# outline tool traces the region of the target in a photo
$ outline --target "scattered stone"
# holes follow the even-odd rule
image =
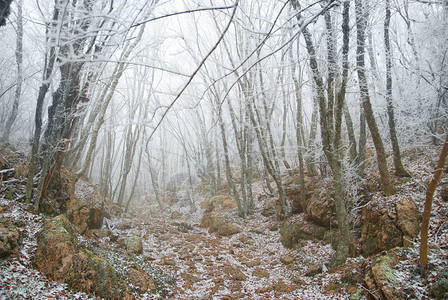
[[[448,294],[448,270],[444,270],[437,275],[434,281],[434,282],[430,288],[430,295],[436,299],[446,299],[446,298]]]
[[[123,244],[128,252],[133,253],[138,255],[143,253],[143,245],[141,237],[136,233],[132,233],[132,234],[125,238],[123,242]]]
[[[212,197],[208,200],[204,201],[202,205],[201,204],[201,208],[205,209],[207,213],[212,212],[219,212],[217,211],[232,209],[237,207],[237,205],[232,196],[228,195],[220,195]]]
[[[230,279],[241,281],[243,281],[247,280],[247,276],[240,270],[234,267],[230,266],[225,266],[223,270],[226,275],[230,277]]]
[[[323,266],[321,265],[311,265],[308,270],[305,274],[305,276],[312,277],[317,275],[318,274],[322,273],[323,269]]]
[[[138,267],[131,269],[128,275],[128,277],[133,286],[137,287],[141,292],[155,291],[156,287],[152,278]]]
[[[223,220],[223,218],[213,213],[204,214],[200,224],[200,227],[204,228],[208,228],[208,232],[211,233],[217,232],[216,233],[221,236],[230,236],[241,232],[243,230],[235,224],[231,222]]]
[[[275,201],[272,200],[268,202],[263,205],[263,210],[262,208],[261,214],[266,217],[270,217],[274,215],[276,211],[276,208]]]
[[[183,214],[177,211],[173,211],[171,214],[170,218],[173,219],[177,219],[183,216]]]
[[[2,227],[4,226],[0,225],[0,258],[2,258],[8,256],[12,254],[16,251],[19,241],[19,239],[20,235],[18,229],[13,226],[8,226]]]
[[[254,260],[247,262],[243,262],[243,264],[250,268],[261,265],[261,261],[259,260]]]

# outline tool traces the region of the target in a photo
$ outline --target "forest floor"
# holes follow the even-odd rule
[[[351,286],[340,283],[345,270],[364,261],[362,256],[348,259],[345,266],[331,271],[327,267],[334,250],[329,244],[307,241],[301,248],[293,250],[287,249],[280,242],[280,222],[274,217],[266,217],[260,214],[267,197],[257,197],[264,194],[259,183],[254,186],[254,199],[265,199],[256,202],[255,212],[246,219],[238,218],[236,209],[221,211],[243,230],[229,237],[222,237],[208,232],[199,226],[204,210],[172,219],[171,212],[184,209],[177,204],[164,212],[149,210],[137,215],[108,219],[105,225],[119,235],[125,235],[131,232],[140,234],[144,245],[143,256],[176,280],[175,285],[170,287],[169,299],[348,299],[357,289],[363,291],[358,299],[363,299],[369,291],[360,285]],[[27,205],[20,201],[24,193],[23,181],[15,182],[13,194],[3,185],[0,194],[0,218],[17,224],[21,231],[21,240],[17,253],[0,261],[0,299],[91,299],[86,294],[70,291],[65,285],[47,279],[44,275],[33,269],[31,261],[36,247],[36,234],[46,217],[32,214]],[[427,278],[423,278],[418,270],[419,237],[415,239],[412,246],[401,250],[403,259],[393,267],[394,274],[399,281],[398,286],[409,299],[429,299],[429,288],[440,271],[448,268],[448,203],[441,199],[440,187],[448,183],[448,174],[444,175],[434,198],[430,230],[430,271]],[[409,155],[405,157],[405,166],[412,173],[412,178],[398,187],[398,194],[386,198],[379,192],[372,196],[383,199],[385,206],[402,198],[413,200],[422,210],[425,197],[426,185],[430,180],[438,158],[437,147],[420,151],[416,160]],[[95,241],[104,247],[118,247],[106,238]],[[158,298],[147,295],[141,299]]]

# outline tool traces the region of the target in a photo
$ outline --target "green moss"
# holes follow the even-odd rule
[[[168,295],[171,285],[172,287],[175,283],[173,278],[167,275],[159,268],[152,266],[151,263],[138,256],[113,249],[104,249],[91,244],[84,244],[88,248],[110,264],[115,271],[117,278],[119,282],[129,282],[129,276],[131,273],[132,269],[140,269],[151,277],[156,287],[156,292],[162,295]],[[129,285],[129,290],[135,293],[141,293],[140,289]]]
[[[398,281],[395,275],[394,274],[392,267],[393,263],[393,259],[388,256],[384,256],[380,258],[380,260],[379,265],[385,277],[388,282],[394,285],[398,285]]]
[[[362,290],[358,289],[354,294],[350,295],[349,300],[360,300],[365,298],[364,292]]]
[[[444,299],[446,294],[448,293],[448,270],[445,270],[437,276],[435,281],[433,285],[430,288],[430,295],[436,299]]]
[[[10,200],[13,198],[14,194],[16,191],[16,189],[12,188],[14,189],[10,189],[6,194],[4,197],[5,199]]]

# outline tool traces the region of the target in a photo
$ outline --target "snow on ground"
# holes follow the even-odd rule
[[[106,222],[119,235],[138,233],[144,241],[144,257],[176,280],[176,284],[170,290],[169,299],[349,299],[349,293],[339,285],[342,272],[331,273],[325,268],[334,250],[321,242],[306,242],[297,250],[286,249],[280,242],[279,223],[274,217],[265,217],[260,214],[264,199],[256,202],[257,207],[255,213],[245,220],[236,217],[236,210],[222,211],[226,216],[242,228],[242,232],[229,237],[220,237],[199,227],[203,210],[188,215],[186,207],[170,207],[184,213],[180,219],[170,219],[170,211],[160,212],[142,211],[132,218],[117,218]],[[44,219],[27,211],[26,205],[18,201],[20,192],[10,200],[5,199],[1,192],[0,204],[4,209],[1,217],[12,222],[24,222],[20,227],[22,239],[18,254],[0,261],[0,299],[93,299],[84,294],[70,291],[65,285],[53,282],[32,268],[31,261],[36,245],[35,235]],[[430,230],[430,273],[427,279],[422,278],[417,268],[419,239],[413,240],[413,246],[403,250],[404,260],[394,266],[394,271],[406,294],[415,299],[428,298],[428,287],[441,270],[448,268],[448,203],[441,200],[439,188],[435,195]],[[438,157],[438,149],[430,148],[416,151],[405,156],[405,165],[414,177],[398,186],[398,195],[384,198],[380,192],[371,195],[375,199],[380,199],[387,206],[402,198],[410,199],[423,209],[426,187],[430,180]],[[258,182],[254,187],[255,199],[264,192]],[[363,257],[347,259],[347,266],[362,262]],[[323,266],[323,271],[312,276],[306,276],[306,273]],[[107,241],[98,241],[107,248],[115,245]],[[143,295],[139,299],[156,299],[155,295]],[[448,181],[448,177],[445,173],[441,181]]]
[[[78,293],[70,291],[65,285],[49,280],[48,278],[32,268],[31,259],[37,246],[36,235],[42,225],[43,217],[32,214],[26,209],[26,205],[15,200],[7,200],[1,197],[0,204],[5,210],[1,215],[2,219],[18,224],[22,223],[20,230],[21,239],[18,254],[0,261],[0,299],[4,300],[21,299],[95,299],[83,293]]]

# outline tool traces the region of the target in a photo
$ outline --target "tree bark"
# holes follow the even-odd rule
[[[425,277],[426,274],[428,261],[428,236],[430,217],[432,208],[433,196],[443,171],[448,153],[448,134],[442,149],[437,166],[430,184],[427,189],[423,214],[421,232],[420,257],[420,264],[422,273]]]
[[[396,190],[391,180],[387,166],[386,155],[383,143],[376,122],[371,104],[368,88],[367,79],[364,71],[365,67],[364,57],[365,49],[365,32],[366,22],[364,14],[364,10],[362,0],[355,0],[356,14],[357,40],[357,70],[361,95],[361,101],[364,111],[368,127],[370,131],[377,155],[377,160],[380,177],[384,192],[387,196],[395,194]]]
[[[16,87],[14,100],[11,113],[8,118],[6,122],[3,135],[1,138],[1,142],[8,142],[9,138],[11,132],[12,126],[17,118],[19,105],[21,97],[23,78],[23,23],[22,8],[23,2],[22,0],[18,0],[17,7],[17,28],[16,49],[15,53],[17,66],[17,83]]]
[[[401,155],[397,136],[396,131],[394,111],[392,93],[392,85],[393,85],[391,69],[392,69],[392,57],[391,48],[389,34],[389,29],[391,16],[390,5],[390,0],[386,0],[386,16],[384,24],[384,40],[385,44],[386,56],[386,92],[387,108],[389,129],[393,151],[393,157],[395,169],[395,175],[402,177],[410,177],[410,175],[405,169],[402,163],[401,159]]]
[[[319,72],[316,53],[311,35],[307,27],[302,29],[302,33],[305,40],[310,62],[310,67],[312,71],[314,81],[316,85],[319,108],[321,133],[323,149],[332,171],[335,193],[334,197],[336,210],[336,216],[338,223],[338,242],[335,253],[331,261],[332,266],[340,265],[344,263],[349,254],[350,238],[348,213],[346,205],[345,194],[345,188],[343,179],[342,162],[339,149],[341,132],[342,112],[343,103],[345,98],[345,87],[346,77],[342,79],[343,85],[338,95],[335,107],[335,115],[329,118],[329,106],[324,93],[325,89],[323,80]],[[343,23],[343,52],[348,54],[349,32],[349,2],[344,2]],[[347,56],[344,55],[343,72],[343,76],[347,76],[347,68],[348,62],[345,61]],[[298,6],[298,2],[292,2],[296,9]],[[327,38],[327,43],[331,40]],[[297,18],[300,20],[300,14]],[[331,32],[326,33],[331,35]]]

